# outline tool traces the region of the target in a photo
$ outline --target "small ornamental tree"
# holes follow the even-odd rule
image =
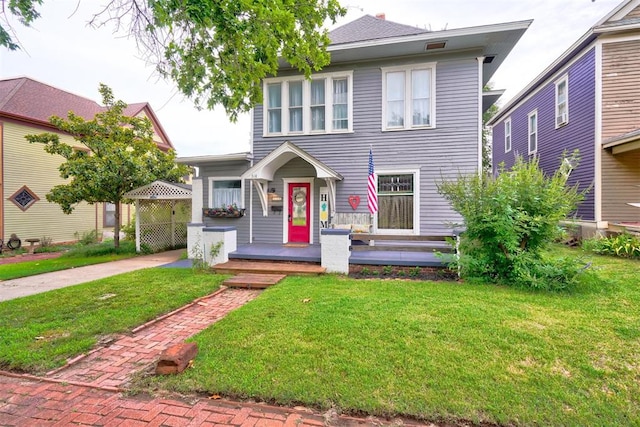
[[[565,260],[545,260],[542,254],[547,244],[553,241],[559,231],[559,222],[567,217],[584,197],[584,192],[579,191],[578,186],[568,187],[567,180],[571,171],[577,164],[577,152],[563,160],[560,167],[552,176],[546,176],[539,166],[537,157],[526,162],[519,156],[513,167],[507,171],[502,164],[499,176],[471,174],[459,176],[456,180],[440,182],[438,191],[451,203],[453,208],[463,217],[466,229],[462,236],[460,265],[461,273],[468,277],[480,277],[495,282],[523,285],[536,288],[559,289],[567,287],[580,269],[574,264]]]
[[[67,179],[67,183],[55,186],[45,197],[49,201],[59,204],[64,213],[71,214],[77,204],[84,201],[90,204],[105,202],[113,203],[116,207],[115,214],[114,246],[119,248],[120,214],[120,205],[126,192],[160,179],[172,182],[178,182],[190,172],[187,166],[175,164],[175,153],[171,150],[165,153],[159,149],[153,139],[153,129],[150,121],[146,118],[124,116],[123,112],[127,105],[121,101],[115,101],[111,89],[102,83],[99,88],[106,110],[95,115],[93,119],[88,121],[70,111],[67,120],[53,115],[49,120],[57,129],[70,135],[79,143],[72,146],[59,140],[59,134],[45,133],[37,135],[27,135],[26,139],[32,143],[42,143],[46,152],[62,156],[66,161],[59,166],[60,177]],[[86,150],[78,149],[77,145],[85,146]]]

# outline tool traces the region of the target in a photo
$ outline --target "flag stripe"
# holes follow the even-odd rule
[[[372,149],[370,148],[369,156],[368,171],[368,187],[367,194],[368,208],[371,214],[375,214],[378,210],[377,185],[376,181],[377,181],[374,169],[373,157],[372,153]]]

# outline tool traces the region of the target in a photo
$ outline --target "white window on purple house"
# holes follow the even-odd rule
[[[511,131],[512,125],[511,118],[509,118],[505,120],[504,125],[504,141],[505,153],[506,153],[510,152],[512,148],[511,135]]]
[[[534,154],[537,152],[538,144],[538,115],[537,110],[533,110],[535,111],[530,112],[528,116],[528,154]]]
[[[569,119],[568,114],[568,76],[566,75],[556,82],[555,87],[555,127],[558,128],[562,126],[567,124]]]

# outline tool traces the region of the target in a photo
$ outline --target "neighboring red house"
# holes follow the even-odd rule
[[[95,229],[100,237],[103,231],[111,231],[114,225],[114,207],[107,204],[89,205],[81,202],[71,215],[65,215],[58,205],[47,201],[46,195],[52,187],[65,182],[59,174],[58,168],[63,159],[45,152],[42,145],[26,142],[25,135],[46,132],[58,132],[62,141],[73,144],[74,140],[68,135],[58,131],[48,123],[52,114],[65,118],[70,110],[88,120],[106,109],[94,101],[68,92],[26,77],[0,79],[0,237],[5,243],[13,233],[23,240],[30,238],[50,238],[54,242],[72,241]],[[165,151],[174,148],[150,105],[146,103],[129,104],[124,113],[130,116],[144,116],[150,120],[154,129],[154,139],[160,149]],[[132,216],[130,207],[124,206],[122,213],[123,222],[127,223]]]

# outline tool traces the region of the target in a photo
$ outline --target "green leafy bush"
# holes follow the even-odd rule
[[[570,161],[563,161],[560,168],[551,176],[546,176],[539,166],[537,157],[526,163],[522,157],[518,157],[513,167],[507,171],[502,164],[499,176],[472,174],[459,176],[454,180],[445,180],[437,186],[439,191],[463,217],[466,229],[461,237],[459,266],[462,277],[476,277],[491,281],[539,289],[558,290],[570,286],[581,267],[567,260],[547,260],[541,255],[548,244],[553,241],[559,231],[558,223],[574,211],[584,195],[577,186],[567,187],[567,180],[571,170],[577,162],[577,153],[573,153]]]
[[[90,245],[94,244],[98,242],[98,237],[97,232],[94,228],[94,230],[86,231],[81,234],[79,232],[75,232],[74,235],[78,241],[79,245]]]
[[[122,225],[121,230],[124,234],[125,235],[124,240],[131,241],[135,241],[136,239],[136,225],[135,218],[127,225]]]
[[[622,233],[617,235],[613,235],[608,237],[598,237],[584,241],[583,244],[583,249],[600,254],[609,255],[626,258],[635,258],[640,257],[640,238],[637,237],[628,233]]]

